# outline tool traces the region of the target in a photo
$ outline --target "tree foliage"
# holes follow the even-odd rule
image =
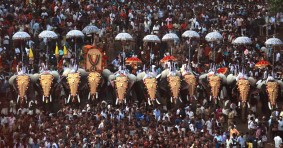
[[[283,12],[283,0],[268,0],[269,11],[272,13]]]

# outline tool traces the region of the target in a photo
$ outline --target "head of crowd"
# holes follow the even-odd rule
[[[282,46],[273,46],[264,42],[269,38],[280,40],[283,29],[283,12],[273,13],[269,12],[266,1],[262,0],[237,1],[209,0],[198,1],[190,0],[144,0],[140,1],[130,0],[5,0],[0,3],[0,147],[30,147],[34,148],[45,147],[49,148],[74,147],[116,147],[120,148],[133,147],[177,147],[203,148],[220,147],[266,147],[271,140],[276,148],[281,146],[283,135],[283,110],[280,106],[283,94]],[[39,37],[42,32],[47,30],[56,34],[56,38]],[[68,37],[67,35],[71,30],[82,31],[85,35]],[[210,33],[218,33],[222,39],[209,40],[206,36]],[[233,42],[239,37],[247,37],[250,42],[239,44]],[[117,39],[117,34],[126,33],[131,36],[131,40]],[[88,53],[95,48],[101,54],[93,59]],[[196,33],[199,37],[183,36],[185,31]],[[94,82],[89,79],[92,71],[100,80]],[[17,32],[25,32],[30,36],[15,38]],[[95,26],[96,31],[88,33],[87,26]],[[130,58],[138,60],[129,64],[125,61]],[[44,74],[53,76],[45,79],[39,77]],[[171,33],[177,38],[163,37]],[[149,35],[154,35],[154,39],[143,39]],[[28,76],[29,81],[24,81],[25,77],[19,78],[17,76]],[[155,85],[151,84],[151,78],[155,80]],[[186,81],[186,75],[193,75]],[[119,79],[127,76],[127,80]],[[69,75],[79,73],[73,77]],[[92,86],[96,92],[92,93]],[[51,93],[46,95],[46,90]]]

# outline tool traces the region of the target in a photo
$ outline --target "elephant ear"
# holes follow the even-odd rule
[[[102,76],[105,78],[107,78],[113,73],[108,69],[104,69],[102,72]]]
[[[65,68],[63,72],[62,76],[66,76],[65,77],[70,73],[71,69],[69,68]]]
[[[80,68],[76,71],[78,72],[82,75],[80,76],[87,76],[87,73],[84,69]]]
[[[144,72],[142,72],[138,74],[137,77],[137,81],[139,81],[143,80],[144,76],[145,78],[146,73]]]
[[[135,75],[131,74],[129,74],[128,77],[130,84],[132,85],[137,81],[137,77]]]
[[[222,80],[223,84],[227,84],[227,79],[225,75],[223,74],[218,74],[219,76]]]
[[[58,71],[51,71],[50,73],[53,75],[56,80],[60,79],[59,78],[59,74]]]
[[[248,80],[251,86],[255,86],[256,85],[256,81],[253,77],[249,77]]]
[[[40,74],[37,73],[29,75],[32,82],[37,82],[39,78]]]
[[[108,81],[110,81],[115,80],[115,76],[116,75],[112,74],[110,76],[109,74]]]
[[[167,69],[161,72],[161,80],[163,78],[167,78],[168,74],[170,73],[169,69]]]
[[[227,77],[227,84],[229,85],[233,84],[234,81],[236,81],[236,77],[232,74],[229,74]]]
[[[14,80],[17,78],[17,75],[12,75],[14,76],[10,77],[9,82],[10,85],[13,85]]]
[[[205,79],[207,78],[207,74],[206,73],[199,76],[199,78],[200,80]]]
[[[265,83],[265,81],[260,80],[255,84],[257,84],[257,88],[260,89],[261,89],[261,88]]]

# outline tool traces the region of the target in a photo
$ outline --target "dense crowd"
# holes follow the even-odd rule
[[[216,1],[206,0],[202,1],[182,0],[151,0],[145,1],[113,0],[109,1],[97,0],[88,1],[84,0],[45,0],[41,1],[35,0],[0,1],[0,26],[1,32],[0,37],[1,69],[11,74],[11,67],[16,66],[20,60],[22,44],[26,58],[31,47],[35,55],[33,63],[29,63],[32,71],[38,71],[40,64],[46,60],[46,44],[48,44],[51,53],[50,58],[55,58],[53,54],[56,44],[60,47],[60,60],[63,60],[63,49],[64,44],[72,52],[73,40],[66,40],[65,36],[68,31],[74,29],[82,30],[87,24],[92,24],[101,29],[99,34],[78,41],[79,46],[94,42],[98,48],[108,56],[108,62],[119,68],[121,62],[121,55],[122,44],[113,40],[117,33],[124,31],[130,33],[134,38],[134,42],[130,42],[125,45],[125,56],[129,57],[134,54],[141,58],[144,63],[148,65],[151,57],[156,67],[161,68],[157,62],[173,47],[173,54],[178,60],[180,65],[188,61],[188,48],[192,49],[190,53],[193,70],[198,74],[209,71],[209,63],[215,62],[222,66],[228,67],[231,73],[238,74],[244,66],[247,75],[260,79],[266,79],[272,72],[270,67],[259,70],[254,68],[256,62],[263,59],[271,61],[275,59],[275,78],[282,78],[282,58],[279,50],[264,46],[262,37],[267,29],[268,37],[281,28],[283,20],[283,14],[279,13],[268,18],[266,4],[264,0],[236,1]],[[239,112],[233,105],[222,100],[220,106],[212,107],[206,103],[198,103],[182,105],[177,108],[169,109],[165,106],[156,106],[152,107],[130,104],[120,107],[109,105],[104,102],[74,109],[67,105],[56,113],[36,108],[15,110],[10,105],[8,115],[1,111],[0,147],[56,147],[165,147],[263,147],[268,140],[274,141],[275,147],[279,147],[282,142],[283,130],[282,114],[280,108],[273,111],[270,118],[261,116],[256,109],[256,104],[252,106],[246,122],[248,131],[237,131]],[[155,34],[160,37],[169,32],[175,32],[181,39],[174,42],[148,45],[142,42],[144,35]],[[219,31],[223,36],[223,41],[215,45],[211,45],[204,40],[204,36],[214,30]],[[235,38],[244,35],[253,38],[253,45],[238,47],[231,44]],[[44,30],[54,30],[59,37],[55,42],[38,39],[38,34]],[[19,30],[28,32],[32,37],[23,43],[12,40],[12,35]],[[181,33],[190,29],[197,31],[201,36],[201,40],[190,40],[181,38]],[[57,66],[55,60],[50,60],[51,69]],[[149,47],[153,47],[154,56],[150,56]],[[3,77],[1,84],[7,84]],[[68,56],[64,58],[73,57],[70,51]],[[1,90],[2,95],[7,90]],[[242,51],[246,51],[243,58]],[[245,65],[241,66],[244,59]],[[212,58],[216,56],[216,61]]]

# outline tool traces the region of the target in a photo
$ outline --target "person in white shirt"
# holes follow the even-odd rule
[[[281,137],[277,135],[278,136],[274,137],[274,142],[275,146],[274,144],[275,148],[279,148],[282,143],[282,138]]]

